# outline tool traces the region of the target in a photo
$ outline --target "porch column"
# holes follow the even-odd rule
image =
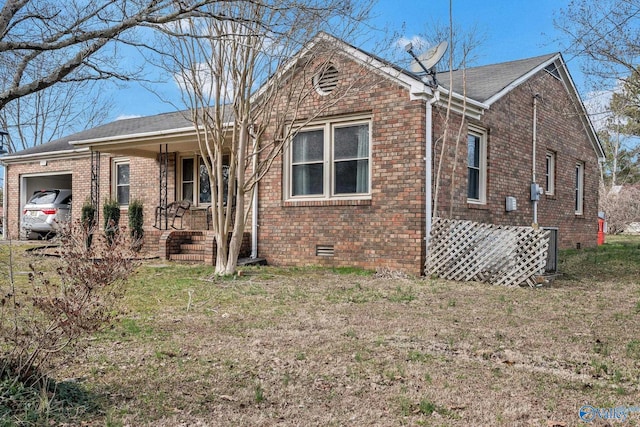
[[[95,224],[99,224],[99,209],[100,187],[100,152],[91,150],[91,183],[90,198],[90,202],[92,206],[95,210],[94,219],[95,217]]]
[[[165,143],[163,151],[163,146],[161,143],[159,151],[159,201],[158,205],[161,211],[166,213],[168,194],[168,180],[169,160],[168,145]],[[160,229],[167,230],[168,228],[168,215],[164,214],[164,223],[162,223],[162,215],[159,219],[160,223],[159,225]]]

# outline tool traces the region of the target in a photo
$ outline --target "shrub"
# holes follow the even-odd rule
[[[93,233],[96,223],[96,209],[89,201],[85,201],[82,207],[81,212],[81,223],[85,236],[85,240],[87,248],[91,246],[92,241],[93,237]]]
[[[117,233],[112,237],[116,245],[106,245],[106,236],[96,235],[96,239],[91,247],[82,244],[86,234],[86,228],[80,220],[60,227],[59,234],[58,258],[46,257],[36,257],[31,264],[28,283],[16,283],[13,277],[11,263],[8,287],[3,290],[4,294],[0,306],[0,377],[3,393],[7,391],[6,384],[46,390],[50,374],[61,362],[65,362],[90,341],[85,338],[111,325],[120,312],[118,305],[124,293],[124,284],[136,266],[129,245],[124,242],[125,233]],[[17,403],[16,408],[25,406]]]
[[[141,201],[135,198],[129,205],[128,212],[128,222],[130,233],[132,239],[137,240],[142,238],[144,233],[143,226],[143,205]]]
[[[113,239],[119,228],[120,212],[120,207],[117,201],[113,200],[105,200],[103,205],[104,227],[106,237],[109,244],[113,246],[114,239]]]

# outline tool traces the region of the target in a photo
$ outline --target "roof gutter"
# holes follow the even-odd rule
[[[4,156],[0,158],[0,164],[6,165],[14,163],[22,163],[41,160],[51,160],[75,158],[80,157],[86,157],[89,153],[89,148],[77,148],[79,149],[63,150],[52,152],[35,153],[22,155]]]
[[[114,136],[110,136],[76,141],[69,141],[69,144],[76,146],[90,146],[113,143],[121,144],[148,139],[155,139],[151,142],[155,143],[159,142],[154,138],[163,137],[190,136],[196,133],[194,127],[188,127],[184,128],[172,129],[166,130]]]

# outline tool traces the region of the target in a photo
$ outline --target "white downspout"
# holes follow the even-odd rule
[[[433,104],[439,100],[439,93],[436,88],[433,92],[433,97],[426,102],[426,114],[425,121],[426,125],[425,134],[425,210],[425,253],[428,257],[429,250],[430,236],[432,225],[432,153],[433,137],[432,133],[433,117]]]
[[[7,202],[7,192],[8,188],[7,181],[8,174],[7,173],[7,165],[5,164],[3,168],[3,203],[2,214],[3,218],[2,231],[2,240],[7,240],[7,215],[8,211]]]
[[[252,215],[252,221],[251,244],[251,253],[250,257],[255,260],[258,256],[258,192],[259,184],[257,181],[253,188]],[[253,147],[254,145],[252,163],[253,175],[255,176],[257,169],[258,143],[256,136],[254,134],[253,139],[254,140]]]
[[[539,195],[533,193],[536,192],[537,194],[536,173],[536,159],[537,137],[537,108],[538,94],[535,94],[533,98],[533,126],[532,130],[533,134],[532,141],[532,174],[531,197],[533,204],[533,226],[536,227],[538,223],[538,215],[537,211],[538,199]]]

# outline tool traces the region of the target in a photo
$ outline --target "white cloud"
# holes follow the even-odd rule
[[[418,53],[426,50],[429,46],[428,41],[421,37],[416,35],[412,36],[414,37],[409,38],[403,37],[399,38],[396,42],[396,48],[404,50],[407,44],[410,43],[412,44],[414,52]]]
[[[211,69],[215,64],[200,63],[195,65],[195,72],[187,78],[183,75],[178,73],[174,74],[174,80],[181,91],[185,91],[192,94],[194,93],[194,87],[199,87],[203,99],[209,103],[214,102],[219,99],[224,103],[230,102],[233,97],[233,86],[231,78],[226,79],[220,87],[222,93],[218,94],[218,86],[216,83],[216,77],[212,74]]]
[[[142,117],[141,115],[129,114],[122,114],[124,115],[120,115],[115,118],[115,121],[124,120]]]

